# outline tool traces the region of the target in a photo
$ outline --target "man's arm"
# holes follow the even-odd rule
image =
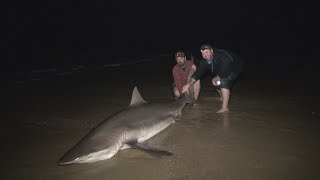
[[[208,65],[205,61],[207,60],[202,60],[200,63],[199,67],[197,67],[195,71],[191,77],[183,87],[182,89],[182,93],[183,93],[187,92],[190,86],[191,85],[201,78],[207,71],[208,69]]]
[[[188,84],[190,85],[197,81],[199,79],[207,72],[208,68],[208,64],[203,60],[202,60],[198,68],[193,64],[192,68],[196,67],[195,68],[195,71],[187,83]]]
[[[197,68],[195,64],[192,64],[192,69],[194,70],[198,69]]]
[[[188,78],[186,84],[192,79],[192,76],[195,72],[197,68],[196,65],[192,64]]]

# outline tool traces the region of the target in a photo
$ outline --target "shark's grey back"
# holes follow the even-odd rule
[[[79,156],[85,156],[94,152],[98,152],[107,149],[114,149],[114,151],[118,151],[124,143],[132,141],[146,140],[147,139],[158,133],[168,126],[174,121],[173,118],[174,117],[181,113],[182,110],[187,102],[187,98],[185,97],[173,102],[159,103],[147,103],[142,97],[135,86],[130,105],[121,111],[109,117],[92,130],[80,141],[71,149],[68,151],[62,159],[75,159]]]

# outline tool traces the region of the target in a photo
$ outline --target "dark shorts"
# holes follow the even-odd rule
[[[220,85],[216,87],[218,88],[221,89],[219,88],[231,89],[234,83],[234,82],[237,78],[239,74],[233,73],[232,73],[226,78],[222,78],[220,81]]]

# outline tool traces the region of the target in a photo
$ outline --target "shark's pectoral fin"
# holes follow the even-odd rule
[[[174,117],[174,121],[175,123],[182,122],[182,120],[180,116],[176,116],[178,117]]]
[[[137,141],[134,141],[126,143],[133,148],[138,149],[136,150],[140,150],[149,154],[153,156],[160,157],[165,156],[169,156],[173,155],[173,153],[166,151],[162,150],[147,146],[147,145],[140,143],[137,142]]]

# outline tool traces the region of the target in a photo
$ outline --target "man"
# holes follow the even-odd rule
[[[185,52],[179,51],[175,53],[175,56],[176,64],[173,68],[172,72],[174,81],[173,86],[173,91],[176,98],[180,98],[182,94],[182,90],[183,86],[187,83],[195,71],[196,67],[193,63],[193,59],[191,56],[192,60],[186,60]],[[200,80],[193,82],[191,87],[190,85],[187,89],[189,89],[189,92],[192,92],[196,102],[199,95],[200,89]]]
[[[209,71],[212,78],[212,83],[216,88],[219,94],[222,101],[222,108],[216,113],[221,113],[229,111],[228,105],[229,101],[230,94],[230,90],[232,87],[234,82],[242,70],[243,64],[242,60],[237,56],[231,52],[225,50],[217,49],[213,50],[212,46],[208,44],[203,44],[200,49],[203,59],[202,59],[198,68],[192,76],[192,77],[183,88],[182,93],[187,92],[190,86],[199,79],[206,73]]]

